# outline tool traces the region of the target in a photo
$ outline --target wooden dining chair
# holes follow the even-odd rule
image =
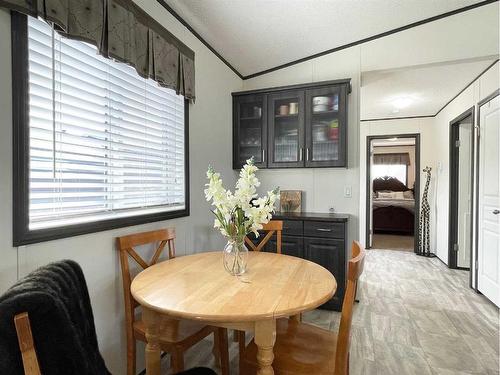
[[[131,294],[131,283],[132,279],[129,261],[131,257],[143,270],[158,262],[164,249],[168,247],[168,259],[175,258],[175,229],[169,228],[159,230],[128,235],[117,238],[117,248],[119,249],[124,291],[127,347],[127,375],[135,375],[136,367],[136,340],[146,342],[145,331],[145,325],[141,318],[136,316],[136,308],[140,306],[133,298]],[[178,321],[178,326],[174,333],[160,332],[160,342],[161,350],[171,354],[172,367],[174,372],[184,371],[184,352],[191,347],[212,333],[214,334],[214,345],[213,352],[221,367],[222,375],[229,374],[229,361],[227,335],[227,330],[223,328],[218,328],[187,320]],[[149,263],[139,255],[135,247],[149,244],[158,244]]]
[[[14,322],[16,330],[19,346],[21,354],[24,372],[25,375],[42,375],[41,373],[31,328],[29,317],[27,312],[17,314],[14,318]],[[215,372],[208,368],[197,367],[189,370],[178,373],[175,375],[216,375]]]
[[[268,242],[273,236],[276,232],[276,240],[277,246],[276,253],[281,254],[282,239],[283,221],[277,220],[270,220],[267,224],[263,224],[262,232],[267,232],[265,236],[256,244],[247,236],[245,238],[245,243],[249,246],[250,250],[255,251],[261,251]]]
[[[274,359],[273,364],[274,374],[299,375],[320,374],[349,375],[349,354],[353,308],[357,282],[364,269],[365,249],[355,240],[352,246],[352,257],[348,264],[347,286],[342,308],[340,325],[338,334],[309,324],[301,323],[291,319],[277,319],[276,342],[274,346]],[[240,375],[255,374],[257,370],[257,348],[253,340],[244,350],[240,364]]]
[[[18,341],[22,359],[25,375],[41,375],[40,368],[35,348],[29,317],[27,311],[19,314],[14,317],[14,324],[16,329]]]

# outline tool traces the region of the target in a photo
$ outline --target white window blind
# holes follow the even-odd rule
[[[101,57],[93,46],[62,37],[43,21],[28,16],[29,74],[29,184],[29,229],[37,229],[151,213],[180,210],[185,208],[184,98],[171,90],[159,87],[156,82],[141,78],[130,66]]]

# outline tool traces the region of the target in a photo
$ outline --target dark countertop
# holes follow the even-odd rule
[[[275,212],[272,219],[287,220],[323,221],[334,222],[347,222],[350,216],[349,214],[335,213],[323,213],[309,212],[291,213],[287,213]]]

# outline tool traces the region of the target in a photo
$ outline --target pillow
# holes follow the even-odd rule
[[[385,192],[382,191],[378,192],[378,198],[387,199],[404,199],[404,195],[403,192]]]
[[[404,198],[405,199],[414,199],[414,193],[410,190],[408,190],[403,192]]]
[[[388,192],[381,191],[379,192],[378,192],[377,196],[379,197],[377,198],[387,199],[391,199],[392,197],[393,192]]]
[[[404,192],[400,191],[398,192],[393,192],[393,197],[391,198],[396,199],[405,199],[404,196]]]

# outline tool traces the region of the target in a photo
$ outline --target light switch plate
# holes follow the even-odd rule
[[[344,189],[344,197],[349,198],[353,197],[352,196],[352,187],[350,186],[345,186]]]

